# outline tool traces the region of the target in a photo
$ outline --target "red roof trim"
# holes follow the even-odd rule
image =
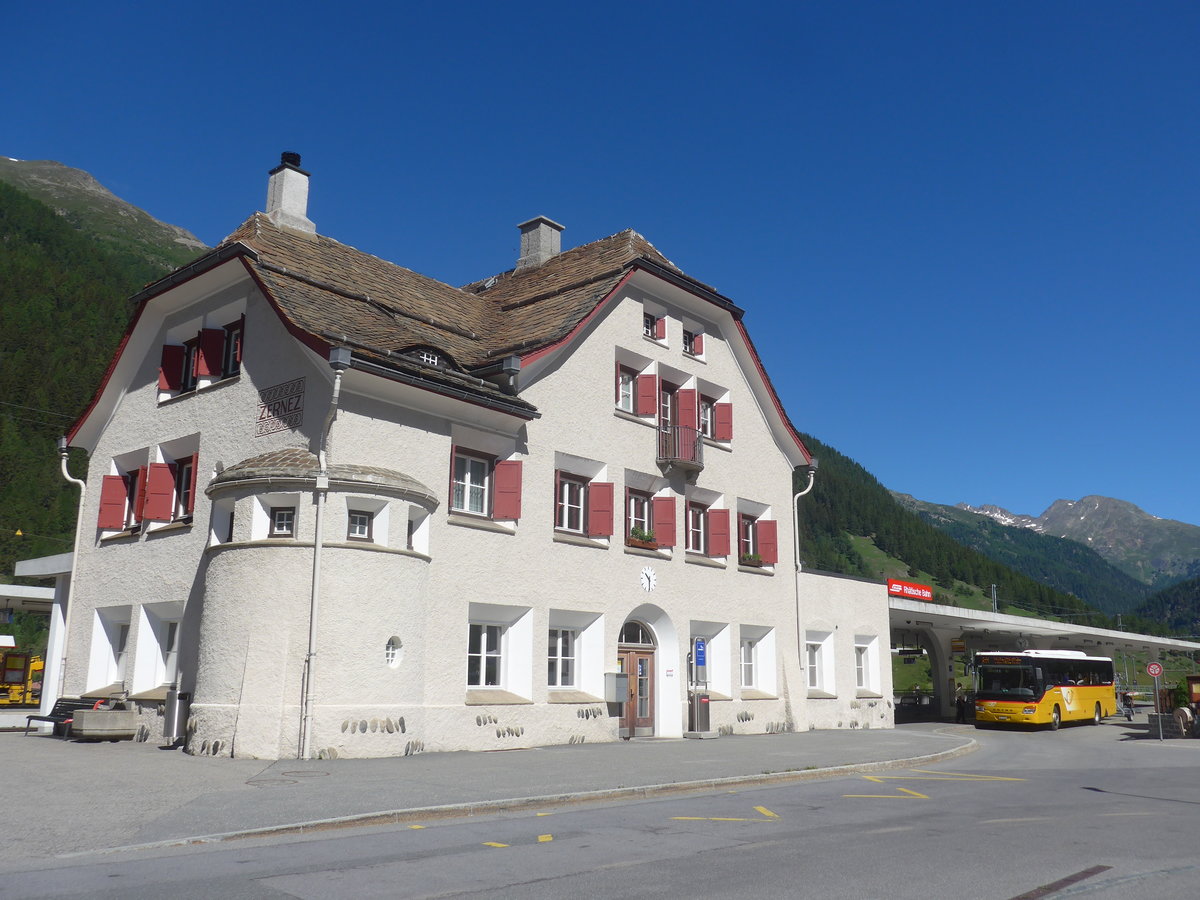
[[[140,303],[124,333],[118,346],[107,367],[98,387],[84,410],[71,426],[66,435],[67,445],[71,446],[75,438],[87,419],[95,409],[109,382],[147,303],[149,298]]]
[[[768,390],[772,401],[786,428],[805,458],[806,462],[811,462],[812,457],[786,413],[769,377],[741,319],[737,319],[735,323],[751,355],[756,368]]]

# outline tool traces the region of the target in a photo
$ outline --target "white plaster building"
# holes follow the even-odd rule
[[[150,734],[168,683],[193,694],[186,749],[194,753],[270,758],[317,755],[367,757],[446,749],[489,749],[685,733],[690,659],[696,639],[704,639],[712,730],[730,733],[892,725],[887,602],[883,586],[795,573],[791,476],[811,459],[781,407],[733,302],[683,273],[632,230],[561,252],[559,225],[542,217],[524,224],[517,268],[457,290],[318,235],[307,217],[308,176],[292,153],[271,173],[267,213],[253,215],[216,249],[138,294],[134,319],[92,403],[68,437],[91,457],[67,623],[64,694],[127,695],[142,708]],[[606,703],[606,673],[629,672],[631,700]]]

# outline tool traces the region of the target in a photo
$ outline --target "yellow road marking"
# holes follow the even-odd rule
[[[762,806],[758,806],[753,808],[762,815],[768,818],[774,819],[779,818],[778,815]]]
[[[554,813],[546,812],[537,812],[535,815],[539,817],[552,815]]]
[[[981,820],[980,824],[1001,824],[1024,823],[1044,821],[1049,821],[1053,817],[1028,817],[1024,818],[1003,818],[987,820]]]
[[[417,824],[414,824],[407,826],[411,829],[423,829],[426,827],[425,826]]]
[[[507,848],[509,845],[503,843],[493,842],[484,842],[484,846],[496,848]]]
[[[847,794],[842,796],[848,798],[866,798],[889,799],[921,799],[926,800],[930,799],[928,796],[920,793],[903,788],[897,788],[897,790],[908,796],[901,796],[900,794],[888,795],[869,795]]]
[[[553,840],[553,835],[549,834],[538,835],[538,842],[541,843],[549,842]]]

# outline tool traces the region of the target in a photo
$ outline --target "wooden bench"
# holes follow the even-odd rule
[[[65,739],[70,736],[75,713],[80,710],[91,710],[97,702],[93,699],[73,698],[64,698],[57,699],[49,715],[28,715],[24,735],[27,736],[34,721],[53,723],[52,734],[60,734]]]

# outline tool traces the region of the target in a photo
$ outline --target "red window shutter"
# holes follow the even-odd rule
[[[655,339],[662,340],[666,338],[666,317],[657,317],[655,320]]]
[[[610,483],[600,483],[592,481],[588,486],[587,499],[587,531],[590,536],[611,536],[614,531],[614,485]]]
[[[693,334],[693,355],[698,356],[703,354],[703,334]]]
[[[183,380],[183,367],[185,356],[185,346],[168,344],[163,346],[162,351],[159,374],[159,389],[166,391],[177,391],[181,389]]]
[[[220,376],[222,372],[222,359],[224,351],[226,333],[224,329],[202,329],[199,338],[199,350],[197,355],[196,372],[197,376]]]
[[[674,547],[676,543],[676,510],[674,498],[670,497],[656,497],[652,499],[653,517],[653,530],[656,543],[661,547]]]
[[[715,403],[714,408],[714,438],[719,441],[731,441],[733,432],[732,403]]]
[[[775,520],[760,520],[757,523],[758,552],[763,563],[773,565],[778,562],[778,547],[777,524]]]
[[[174,496],[175,479],[172,465],[163,463],[154,463],[149,466],[144,502],[142,504],[142,518],[154,521],[170,521],[172,517]]]
[[[191,455],[191,476],[189,496],[186,512],[189,515],[193,513],[196,499],[196,491],[198,467],[198,452]]]
[[[144,519],[144,506],[146,501],[148,481],[148,468],[144,466],[138,469],[136,473],[136,483],[134,505],[134,520],[139,523]],[[134,478],[134,473],[131,473],[130,477]]]
[[[706,517],[708,528],[708,555],[714,557],[721,557],[728,556],[730,551],[730,514],[728,509],[709,509]]]
[[[695,428],[699,428],[698,409],[698,395],[696,389],[681,389],[676,393],[678,416],[678,420],[675,424]]]
[[[126,512],[128,497],[128,489],[125,477],[118,475],[103,475],[100,500],[99,515],[97,527],[106,530],[122,530],[125,526]]]
[[[658,405],[658,393],[657,376],[651,374],[637,375],[636,384],[636,414],[640,416],[652,416],[656,414]]]
[[[494,467],[493,480],[494,493],[493,500],[493,518],[517,520],[521,514],[521,482],[522,462],[518,460],[497,462]]]

